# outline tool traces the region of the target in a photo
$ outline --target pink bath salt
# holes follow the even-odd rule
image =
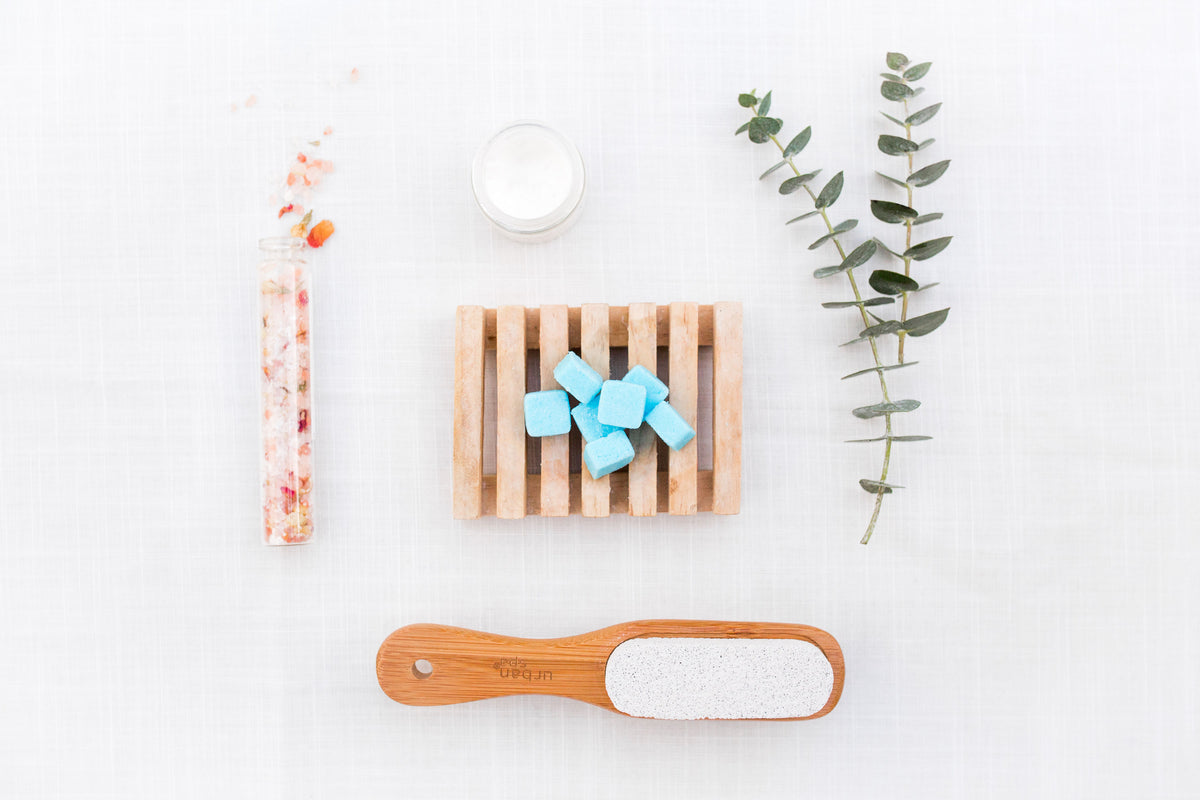
[[[258,101],[257,95],[251,94],[245,101],[245,107],[249,108],[255,106]]]
[[[323,132],[323,136],[328,136],[332,135],[333,131],[333,127],[326,127]]]
[[[262,355],[261,400],[262,456],[261,460],[264,536],[267,545],[308,543],[313,533],[311,509],[312,471],[312,414],[310,324],[310,292],[308,266],[302,262],[267,258],[260,264],[260,335]]]
[[[357,67],[351,70],[350,74],[350,78],[351,82],[357,82],[359,79],[359,71]]]

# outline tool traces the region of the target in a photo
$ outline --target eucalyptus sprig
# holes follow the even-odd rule
[[[882,72],[881,94],[885,99],[903,104],[903,120],[881,111],[884,117],[904,129],[904,138],[887,134],[879,135],[878,148],[887,155],[904,157],[907,161],[907,178],[903,181],[882,173],[876,174],[906,190],[906,204],[882,200],[871,200],[871,209],[874,216],[884,223],[905,225],[904,249],[898,252],[879,242],[890,253],[903,261],[903,274],[879,270],[871,275],[870,284],[879,292],[902,297],[901,324],[908,321],[910,295],[932,287],[937,283],[921,285],[911,278],[911,262],[928,260],[945,249],[953,237],[943,236],[913,244],[913,227],[940,220],[944,214],[939,212],[920,214],[914,209],[914,188],[928,186],[944,175],[950,164],[950,160],[939,161],[917,169],[914,160],[915,155],[929,148],[935,141],[932,137],[919,142],[913,139],[912,129],[931,120],[942,109],[940,101],[910,114],[909,101],[923,93],[924,89],[911,86],[929,73],[931,62],[912,64],[902,53],[892,52],[886,56],[887,67],[897,72]],[[905,364],[905,341],[907,336],[924,335],[901,329],[898,333],[897,363]],[[948,312],[948,308],[934,314],[941,314],[940,323]]]
[[[734,134],[746,133],[755,144],[774,143],[782,158],[759,177],[764,179],[786,166],[793,173],[779,185],[779,194],[790,195],[803,189],[814,209],[787,220],[786,225],[819,215],[826,231],[808,246],[812,251],[832,242],[840,259],[840,263],[816,269],[813,276],[819,279],[844,273],[854,299],[822,303],[823,307],[833,309],[854,308],[861,319],[863,327],[858,336],[846,345],[869,342],[873,365],[847,375],[843,379],[873,374],[877,377],[882,398],[880,402],[853,409],[854,416],[863,419],[884,418],[884,430],[882,436],[853,442],[884,442],[883,462],[878,479],[861,479],[858,484],[875,498],[873,511],[861,543],[869,543],[879,517],[884,496],[902,487],[887,483],[893,442],[927,441],[931,437],[920,435],[898,435],[893,432],[893,415],[914,411],[921,403],[912,399],[891,400],[886,373],[917,364],[898,359],[896,363],[887,363],[881,355],[880,338],[887,336],[924,336],[944,323],[948,309],[912,318],[907,317],[907,292],[920,290],[908,275],[879,270],[873,272],[868,284],[880,294],[865,298],[854,270],[870,261],[882,243],[869,238],[847,251],[841,239],[858,225],[858,219],[848,219],[835,224],[827,213],[841,194],[845,177],[840,171],[817,193],[809,186],[822,170],[802,172],[793,160],[811,140],[812,128],[807,126],[784,146],[778,137],[783,127],[783,120],[769,115],[772,99],[770,90],[761,99],[753,91],[739,95],[738,104],[754,113]],[[905,294],[905,310],[899,320],[885,320],[869,309],[893,304],[899,294]],[[918,79],[928,70],[928,65],[918,65],[909,71],[916,75],[892,81],[906,88],[905,99],[919,94],[904,82]],[[945,247],[930,244],[925,251],[905,247],[909,261],[931,256]],[[889,65],[899,60],[888,54]],[[889,211],[885,205],[875,215]],[[897,221],[908,218],[900,214]]]

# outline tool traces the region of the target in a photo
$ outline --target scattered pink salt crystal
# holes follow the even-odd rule
[[[359,71],[357,67],[351,70],[350,74],[350,78],[351,82],[357,82],[359,78]]]
[[[251,94],[245,101],[245,107],[250,108],[257,104],[258,100],[257,95]]]
[[[326,127],[323,132],[323,136],[328,136],[332,135],[333,131],[333,127]]]

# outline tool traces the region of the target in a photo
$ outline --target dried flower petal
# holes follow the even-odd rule
[[[257,95],[251,94],[245,101],[245,107],[249,108],[255,106],[258,101]]]
[[[332,135],[333,131],[333,127],[326,127],[323,132],[323,136],[328,136]]]
[[[307,158],[304,153],[299,153],[297,156],[297,161],[301,163],[305,163],[307,160]]]
[[[278,213],[278,218],[282,218],[283,215],[292,211],[295,210],[294,204],[290,203],[282,207],[281,207]]]
[[[350,77],[351,82],[357,82],[359,78],[359,71],[357,67],[356,67],[351,70]]]
[[[325,242],[334,232],[334,226],[330,220],[321,220],[312,230],[308,235],[307,240],[308,244],[314,248],[321,247]]]

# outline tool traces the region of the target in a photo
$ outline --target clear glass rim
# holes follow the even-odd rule
[[[586,186],[586,171],[581,155],[571,140],[554,128],[539,120],[521,119],[505,125],[494,132],[478,150],[473,162],[471,178],[473,195],[483,214],[496,226],[507,232],[521,236],[532,236],[553,230],[568,220],[581,206]],[[572,184],[565,201],[546,215],[533,219],[515,217],[503,211],[493,203],[482,186],[482,167],[484,159],[492,146],[498,139],[512,130],[521,127],[535,128],[547,134],[561,145],[568,156],[572,170]]]
[[[259,240],[259,246],[260,250],[268,252],[277,252],[294,253],[302,249],[305,245],[305,241],[302,237],[284,236],[277,237],[267,237]]]

